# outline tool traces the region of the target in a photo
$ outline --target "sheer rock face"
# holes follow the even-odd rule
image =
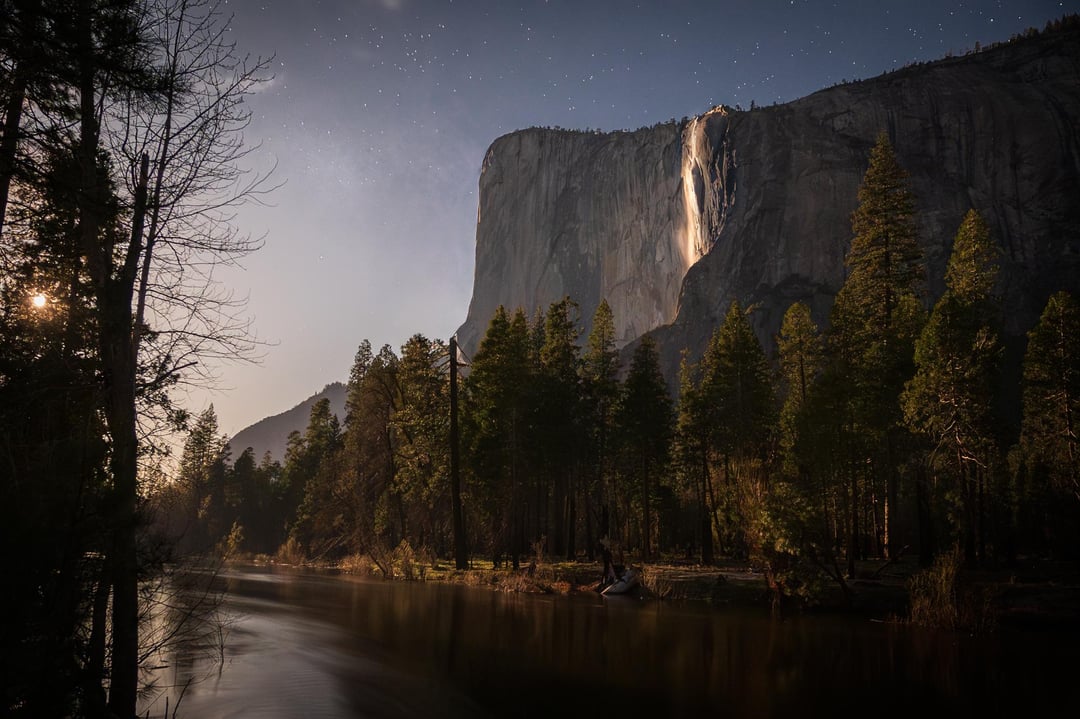
[[[467,353],[475,350],[496,308],[501,304],[512,310],[520,306],[530,314],[569,294],[579,305],[586,321],[605,296],[616,315],[616,335],[623,344],[675,318],[681,284],[689,267],[699,258],[688,250],[679,176],[681,141],[679,128],[672,123],[649,130],[608,134],[539,130],[521,131],[498,139],[488,151],[481,174],[474,291],[466,323],[459,332],[459,340]]]
[[[626,344],[649,330],[659,339],[670,380],[683,346],[698,354],[734,298],[754,307],[753,319],[760,338],[770,347],[785,309],[795,300],[808,301],[821,324],[844,277],[844,259],[851,240],[850,217],[876,134],[887,132],[915,192],[919,241],[925,250],[927,306],[944,290],[943,273],[954,235],[969,207],[982,212],[1002,250],[1000,289],[1007,333],[1019,336],[1034,324],[1048,295],[1059,289],[1080,292],[1080,33],[1048,35],[824,90],[792,103],[744,112],[718,108],[678,126],[670,124],[631,133],[594,134],[530,130],[499,138],[489,150],[481,176],[474,293],[468,318],[458,334],[466,351],[474,352],[497,305],[535,309],[567,295],[579,302],[584,325],[603,296],[613,307],[619,341]]]

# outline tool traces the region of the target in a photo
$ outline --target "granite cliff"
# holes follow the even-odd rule
[[[784,105],[741,111],[720,107],[688,120],[630,132],[596,133],[531,129],[501,137],[490,147],[481,170],[473,298],[458,337],[466,352],[474,352],[497,305],[533,310],[569,294],[579,303],[584,326],[602,297],[612,304],[621,345],[651,331],[659,341],[670,377],[683,347],[699,353],[733,298],[756,307],[752,317],[760,337],[769,347],[785,310],[793,300],[806,300],[822,322],[844,278],[844,259],[851,238],[850,217],[871,147],[879,131],[887,132],[916,193],[919,240],[925,251],[928,305],[942,292],[944,267],[956,229],[969,207],[982,211],[1003,251],[1000,289],[1006,310],[1006,332],[1018,337],[1034,323],[1048,295],[1059,288],[1080,291],[1080,32],[1070,30],[1030,37],[976,53],[895,71],[870,80],[836,86]]]

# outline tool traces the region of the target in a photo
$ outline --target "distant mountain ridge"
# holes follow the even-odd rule
[[[319,392],[309,397],[289,410],[263,419],[239,431],[229,442],[233,461],[247,448],[252,447],[257,462],[261,460],[267,451],[278,461],[283,461],[289,434],[294,430],[302,432],[307,426],[312,408],[320,399],[327,398],[330,402],[331,410],[340,420],[344,422],[347,391],[346,385],[340,382],[334,382],[327,385]]]

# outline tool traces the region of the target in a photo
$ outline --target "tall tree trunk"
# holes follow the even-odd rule
[[[858,510],[857,473],[851,467],[849,481],[849,515],[850,519],[847,550],[848,570],[848,578],[854,579],[856,570],[855,562],[858,551]]]
[[[84,684],[89,716],[104,716],[106,712],[106,700],[103,682],[104,678],[107,643],[107,626],[109,599],[112,585],[107,565],[100,566],[98,582],[94,592],[91,617],[91,631],[87,651],[87,660],[84,669]]]
[[[21,64],[13,72],[12,86],[5,107],[3,134],[0,144],[0,238],[6,221],[6,212],[12,179],[15,171],[17,147],[27,82]]]
[[[649,464],[647,460],[642,458],[641,464],[643,496],[643,540],[642,544],[643,548],[643,557],[646,561],[651,558],[651,534],[652,530],[651,521],[650,501]]]
[[[535,525],[533,533],[532,533],[534,540],[540,540],[542,536],[546,536],[547,531],[546,522],[546,494],[544,490],[544,483],[540,477],[534,477],[536,493],[536,498],[534,510],[534,519]]]
[[[136,485],[137,447],[133,402],[135,394],[129,393],[133,404],[127,405],[122,397],[116,398],[112,404],[112,412],[106,412],[113,441],[112,475],[117,498],[113,524],[113,570],[114,576],[112,666],[110,684],[109,707],[118,717],[130,717],[135,715],[138,680],[138,602],[137,581],[138,567],[135,538],[136,528]],[[123,355],[115,358],[113,372],[106,371],[106,376],[125,370]]]
[[[977,542],[978,558],[980,562],[985,563],[987,559],[986,554],[986,535],[987,531],[986,512],[986,474],[984,468],[976,466],[974,471],[977,479],[976,514],[977,518]]]
[[[870,556],[881,557],[885,543],[882,537],[882,527],[886,525],[882,520],[879,524],[877,508],[878,504],[877,489],[873,483],[870,487],[870,500],[865,507],[869,510],[869,516],[865,517],[866,525],[869,530],[869,536],[866,541],[870,544],[868,553]]]
[[[701,470],[699,492],[700,522],[701,534],[701,563],[706,566],[711,565],[715,562],[713,543],[712,523],[708,507],[706,490],[708,478],[708,460],[706,452],[702,452],[701,459]]]
[[[516,417],[512,424],[511,435],[510,470],[511,488],[509,515],[510,549],[513,569],[517,570],[520,566],[520,558],[523,551],[524,539],[524,511],[521,507],[521,483],[518,470],[517,451],[517,432]]]
[[[883,521],[884,543],[885,554],[887,559],[895,559],[902,545],[899,534],[898,509],[898,486],[899,482],[896,457],[897,453],[895,445],[896,441],[893,431],[889,430],[886,434],[886,492]]]
[[[130,293],[125,307],[118,283],[122,278],[113,277],[113,254],[110,240],[100,237],[104,222],[105,189],[100,185],[97,161],[99,146],[99,127],[96,114],[96,59],[93,37],[90,0],[81,0],[77,9],[79,55],[80,145],[79,235],[88,270],[94,285],[97,304],[100,360],[102,368],[104,413],[112,445],[110,459],[114,495],[109,570],[113,581],[112,662],[110,677],[109,710],[118,717],[131,717],[135,715],[138,678],[138,632],[137,565],[135,537],[136,447],[134,401],[134,364],[131,360],[131,316]]]
[[[961,528],[965,563],[969,566],[973,566],[976,562],[976,553],[974,493],[971,479],[968,475],[966,464],[959,456],[958,450],[957,471],[961,501]]]
[[[453,537],[455,560],[455,565],[458,570],[468,569],[468,559],[464,531],[464,526],[459,468],[458,405],[458,396],[457,342],[455,337],[450,337],[449,344],[450,397],[450,464],[451,494],[453,521]],[[518,558],[514,555],[515,565]]]
[[[14,59],[14,67],[10,74],[11,81],[10,90],[5,102],[3,134],[0,140],[0,238],[5,224],[11,184],[17,165],[16,158],[22,118],[30,76],[35,73],[42,61],[33,44],[43,35],[41,0],[23,0],[15,3],[16,19],[8,18],[9,27],[18,25],[18,57]]]
[[[706,469],[705,476],[706,490],[706,494],[709,506],[709,513],[718,543],[715,548],[716,552],[722,555],[724,551],[723,533],[718,514],[718,509],[716,497],[712,479],[712,473]]]
[[[591,502],[588,498],[590,494],[586,493],[586,505],[584,514],[585,518],[585,530],[586,534],[585,541],[587,559],[591,562],[595,560],[595,553],[594,548],[596,543],[596,539],[594,531],[593,520],[594,509]]]
[[[576,559],[576,523],[577,519],[576,512],[577,508],[576,497],[577,493],[576,488],[577,483],[571,473],[567,495],[567,536],[566,559],[571,561]]]
[[[565,553],[566,510],[567,494],[566,488],[567,482],[564,470],[560,469],[557,473],[554,484],[553,510],[551,538],[551,556],[560,557]]]

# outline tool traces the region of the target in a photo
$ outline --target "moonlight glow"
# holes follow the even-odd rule
[[[41,294],[36,294],[31,298],[32,305],[36,308],[42,308],[46,305],[47,299],[45,295]]]

